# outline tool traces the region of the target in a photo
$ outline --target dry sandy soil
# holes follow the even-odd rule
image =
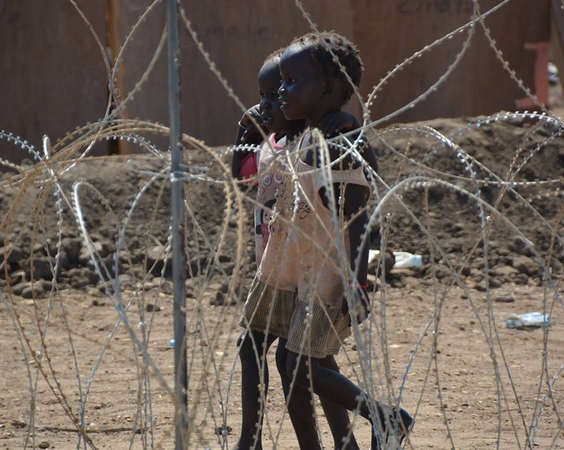
[[[388,130],[381,135],[389,147],[373,139],[381,154],[380,197],[399,181],[418,174],[443,182],[411,184],[384,207],[383,233],[387,247],[422,254],[424,265],[417,269],[393,269],[375,293],[373,319],[361,327],[358,339],[349,338],[338,358],[344,373],[374,390],[381,399],[396,399],[401,394],[401,405],[413,413],[417,423],[406,449],[509,449],[534,448],[564,450],[563,413],[564,316],[561,295],[564,258],[562,212],[564,144],[559,123],[512,116],[476,126],[478,119],[439,120]],[[65,449],[82,448],[174,448],[174,390],[173,311],[170,258],[163,254],[168,234],[170,193],[162,177],[146,190],[126,222],[126,213],[151,175],[168,164],[153,155],[89,160],[58,176],[62,201],[58,204],[52,177],[30,171],[21,178],[5,174],[0,197],[4,262],[0,308],[0,449],[42,448]],[[240,423],[239,372],[236,343],[241,302],[253,272],[250,226],[238,222],[237,213],[246,218],[250,207],[229,210],[231,185],[224,168],[201,151],[187,151],[187,164],[207,167],[209,177],[221,182],[191,181],[185,185],[188,209],[186,238],[189,264],[187,291],[189,449],[228,448],[235,444]],[[298,447],[287,414],[272,360],[264,440],[265,448],[294,449]],[[544,310],[552,314],[551,328],[510,329],[504,325],[508,315]],[[79,210],[106,283],[100,282],[72,208]],[[363,448],[369,448],[369,427],[359,418],[354,430]],[[463,152],[444,146],[424,125],[451,137]],[[319,427],[325,448],[332,448],[330,432],[320,411]],[[53,277],[49,264],[59,249],[62,269]],[[464,165],[468,156],[483,164]],[[512,192],[499,180],[514,181]],[[360,368],[372,365],[364,377]],[[91,183],[73,186],[76,179]],[[100,201],[103,194],[112,211]],[[474,200],[478,192],[484,203]]]

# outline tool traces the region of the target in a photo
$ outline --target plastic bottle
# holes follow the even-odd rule
[[[372,262],[377,260],[380,256],[380,251],[378,250],[369,249],[369,262]]]
[[[394,268],[414,268],[422,266],[422,256],[417,254],[412,254],[408,252],[393,252],[395,260]]]
[[[545,327],[549,327],[551,322],[551,318],[547,315],[539,312],[532,312],[519,315],[511,314],[507,319],[505,323],[507,328],[525,328],[529,327],[534,328]]]

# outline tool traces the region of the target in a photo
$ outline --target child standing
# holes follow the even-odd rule
[[[293,388],[290,401],[290,381],[285,374],[287,351],[285,346],[296,297],[295,286],[264,283],[254,278],[244,309],[241,325],[246,328],[238,342],[242,371],[242,425],[240,438],[235,448],[239,450],[262,449],[261,432],[265,400],[269,378],[266,354],[274,341],[280,337],[276,358],[288,407],[289,414],[302,450],[313,450],[320,449],[311,402],[311,397],[306,389],[297,386]],[[256,121],[271,133],[256,154],[258,162],[257,175],[258,182],[257,205],[255,212],[255,249],[257,265],[260,261],[269,237],[268,224],[281,177],[277,162],[286,142],[292,141],[304,128],[304,120],[289,121],[285,118],[278,101],[278,90],[280,86],[280,75],[278,65],[282,51],[278,51],[268,57],[259,72],[258,79],[261,100],[258,109],[254,106],[244,116],[253,115]],[[342,448],[342,442],[347,442],[347,449],[357,450],[358,446],[350,429],[350,420],[346,409],[320,399],[338,449]],[[232,162],[232,173],[238,178],[248,178],[254,175],[244,161],[251,153],[234,155]],[[236,142],[255,143],[259,133],[248,123],[242,120]],[[350,117],[344,113],[332,118],[331,127],[342,127]],[[329,370],[339,370],[332,355],[320,362]]]
[[[287,158],[289,171],[281,182],[270,224],[270,238],[259,269],[258,279],[266,280],[277,268],[276,279],[297,284],[298,295],[288,334],[286,367],[287,375],[304,389],[311,388],[317,395],[351,411],[358,410],[360,415],[370,421],[373,430],[372,450],[382,449],[394,435],[401,443],[412,427],[414,421],[405,410],[384,406],[372,399],[350,380],[335,370],[329,370],[320,363],[326,358],[337,354],[344,338],[350,335],[350,319],[362,320],[367,315],[368,299],[366,293],[368,240],[363,238],[367,232],[368,218],[365,208],[369,186],[363,171],[361,160],[337,145],[325,146],[322,137],[316,131],[326,116],[340,110],[353,94],[353,84],[359,86],[362,74],[362,63],[354,44],[334,32],[308,34],[295,40],[284,52],[280,60],[281,85],[279,91],[281,107],[287,120],[306,119],[308,127]]]

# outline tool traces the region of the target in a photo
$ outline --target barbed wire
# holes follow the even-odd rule
[[[239,317],[256,264],[252,248],[252,210],[259,206],[248,181],[232,180],[229,164],[230,153],[254,147],[212,148],[187,134],[182,137],[188,159],[183,172],[170,174],[168,153],[151,141],[170,132],[166,126],[145,120],[124,118],[127,106],[142,89],[163,50],[166,29],[141,77],[127,94],[117,89],[118,70],[141,24],[161,2],[153,0],[132,27],[112,64],[91,24],[74,0],[70,0],[101,50],[108,75],[109,99],[104,118],[77,128],[52,145],[46,136],[41,150],[8,131],[0,131],[1,138],[33,160],[35,165],[15,164],[0,157],[0,165],[9,170],[0,182],[7,203],[0,224],[3,246],[1,308],[5,311],[2,337],[20,361],[14,363],[23,374],[20,410],[27,411],[26,431],[17,436],[26,448],[34,448],[46,429],[75,432],[76,449],[123,445],[123,435],[114,441],[109,433],[126,433],[129,448],[155,449],[170,446],[176,398],[167,350],[173,344],[188,348],[189,386],[186,439],[189,448],[233,448],[237,438],[240,372],[236,340],[240,334]],[[478,23],[502,66],[530,99],[538,100],[503,56],[483,19],[510,3],[506,0],[482,13],[478,0],[473,0],[470,21],[427,45],[390,71],[372,90],[365,100],[354,90],[364,108],[362,131],[381,152],[381,160],[392,166],[377,173],[362,162],[371,182],[370,223],[381,226],[380,254],[402,243],[423,254],[426,265],[420,276],[420,293],[398,294],[390,283],[397,280],[379,265],[372,276],[372,315],[362,324],[352,315],[352,337],[341,343],[340,366],[374,399],[413,411],[418,425],[407,446],[426,449],[425,422],[433,422],[445,448],[467,447],[463,436],[476,433],[468,414],[449,410],[451,372],[455,370],[442,355],[442,335],[446,332],[454,294],[462,296],[482,352],[486,354],[490,387],[475,390],[493,397],[484,414],[495,421],[480,442],[495,441],[496,448],[558,448],[563,429],[557,392],[562,373],[561,326],[543,327],[534,347],[542,361],[535,380],[522,380],[512,362],[513,357],[495,304],[493,262],[499,253],[493,245],[500,235],[518,237],[538,269],[533,279],[543,297],[531,302],[557,325],[562,316],[561,273],[552,260],[563,254],[562,176],[530,180],[524,172],[562,143],[562,120],[540,105],[542,112],[503,112],[471,120],[458,120],[459,129],[444,132],[429,123],[379,126],[424,100],[448,79],[471,44]],[[168,220],[168,188],[177,181],[185,184],[185,248],[189,257],[187,342],[167,344],[170,326],[158,311],[167,310],[172,243]],[[427,91],[387,116],[373,121],[369,109],[376,96],[396,74],[424,54],[465,31],[467,35],[452,62]],[[501,174],[470,152],[464,137],[495,125],[523,128],[518,145],[512,149]],[[114,164],[115,159],[89,156],[96,143],[111,139],[124,140],[136,146],[141,156],[129,156],[118,184],[135,183],[124,194],[110,188],[91,167]],[[456,251],[444,244],[434,216],[439,209],[431,200],[433,190],[441,191],[445,204],[464,197],[466,238]],[[269,391],[263,390],[264,437],[281,449],[290,425],[283,401],[277,406],[268,398],[281,388],[273,379]],[[82,315],[76,296],[98,303],[108,301],[115,314],[104,315],[105,326],[90,332],[73,321]],[[184,26],[225,91],[244,112],[246,108],[206,50],[184,8],[180,10]],[[69,293],[68,239],[79,240],[82,255],[74,273],[94,274],[90,289]],[[130,421],[118,420],[118,426],[96,426],[98,386],[116,396],[108,409],[127,415]],[[416,323],[404,324],[394,314],[403,294],[428,296]],[[412,329],[400,356],[393,357],[392,344],[398,324]],[[372,433],[354,411],[352,431],[363,439]],[[359,141],[346,136],[343,154],[359,156]],[[314,132],[314,143],[327,158],[331,141]],[[294,3],[313,31],[319,29],[302,1]],[[43,413],[51,395],[64,417]],[[19,284],[30,288],[30,305],[22,299]],[[413,229],[414,237],[407,242],[400,232],[403,226]],[[105,372],[123,371],[123,375],[108,383]],[[341,245],[337,265],[347,260],[347,249]],[[332,186],[332,172],[325,173],[324,185]],[[332,217],[334,227],[340,230],[342,217]],[[45,260],[47,275],[35,276]],[[472,269],[475,273],[484,285],[472,284]],[[317,431],[324,446],[326,437],[320,424]],[[529,406],[529,390],[534,390],[534,406]],[[520,220],[522,214],[528,215],[529,226]],[[491,198],[485,198],[488,189],[496,191]],[[487,383],[474,375],[473,383]],[[51,283],[40,291],[42,280]],[[133,372],[127,379],[124,365]],[[362,242],[371,240],[367,230]],[[436,395],[438,406],[429,402]]]

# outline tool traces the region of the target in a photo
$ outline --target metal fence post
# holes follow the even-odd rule
[[[171,223],[173,260],[172,261],[174,305],[173,309],[174,335],[174,373],[175,391],[177,403],[175,411],[175,450],[184,450],[187,436],[187,366],[186,331],[186,315],[185,311],[186,303],[185,287],[186,271],[186,258],[184,246],[184,202],[183,183],[181,179],[181,165],[183,161],[180,119],[180,73],[178,41],[178,0],[167,0],[168,59],[169,109],[170,131],[171,175],[171,196],[172,214]]]

